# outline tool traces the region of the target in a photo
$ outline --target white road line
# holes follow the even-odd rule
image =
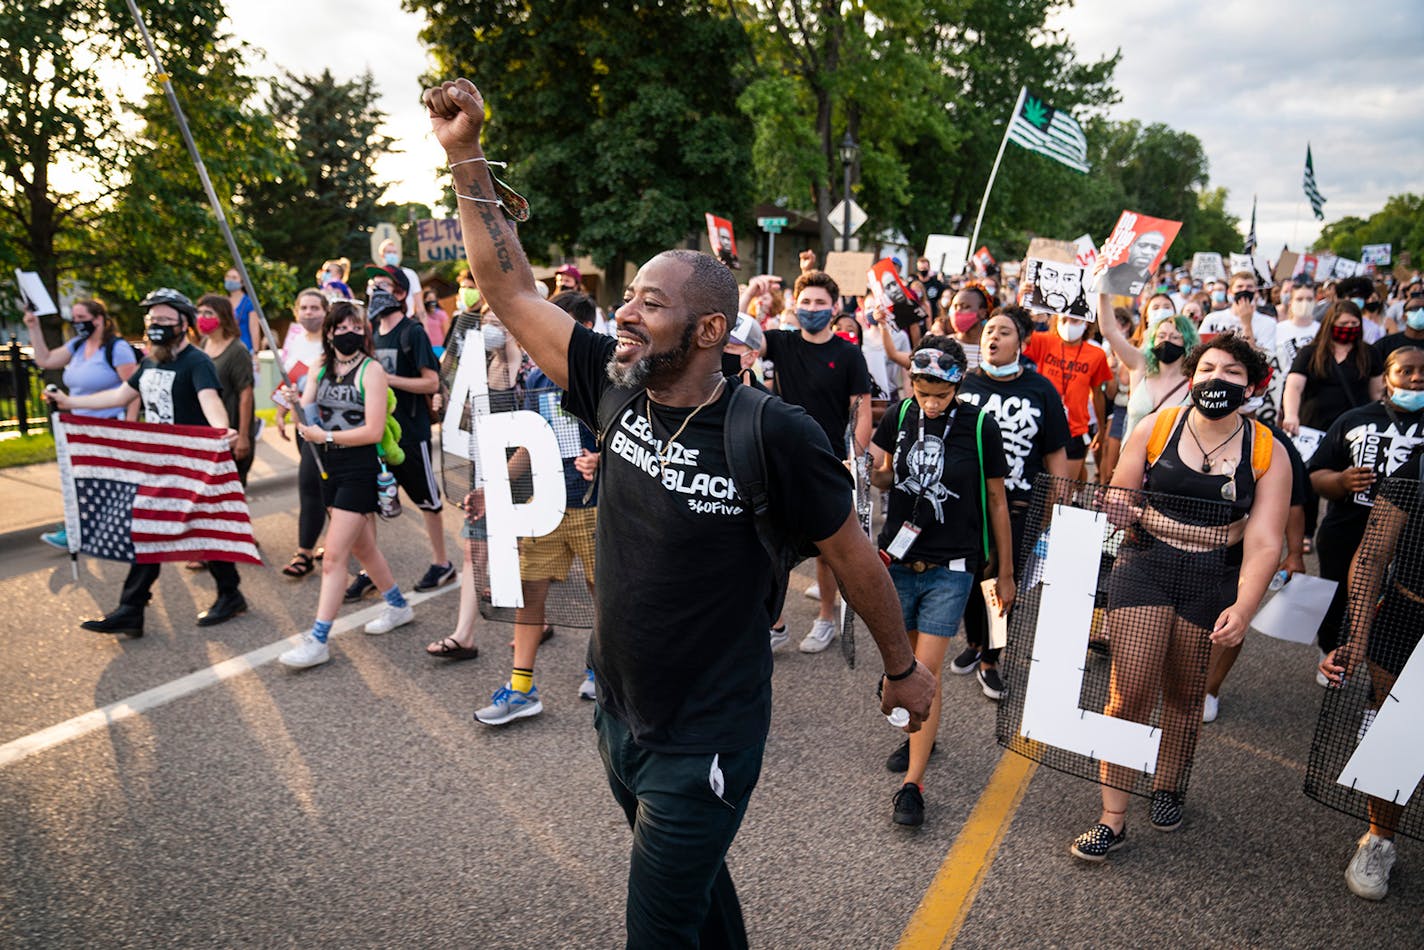
[[[95,731],[138,715],[232,678],[255,670],[271,662],[300,639],[298,635],[256,649],[49,727],[0,745],[0,769]],[[361,627],[378,616],[385,604],[379,603],[338,619],[330,634],[334,637]],[[407,594],[407,600],[412,606],[458,589],[457,583],[433,591]]]

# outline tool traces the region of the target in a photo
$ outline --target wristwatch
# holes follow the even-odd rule
[[[334,432],[328,429],[325,433],[325,443],[328,447],[334,445]]]

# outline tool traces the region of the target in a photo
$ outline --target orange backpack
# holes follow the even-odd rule
[[[1147,446],[1147,464],[1150,468],[1161,455],[1181,414],[1188,407],[1178,406],[1159,411],[1156,418]],[[1252,449],[1252,468],[1255,479],[1259,480],[1270,467],[1274,445],[1274,438],[1270,430],[1262,423],[1255,420],[1250,421],[1254,427]]]

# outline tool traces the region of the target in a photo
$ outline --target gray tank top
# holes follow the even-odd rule
[[[316,403],[318,407],[321,428],[332,431],[340,431],[358,428],[365,423],[364,399],[360,385],[360,375],[368,360],[362,360],[343,375],[334,378],[323,371],[318,384]]]

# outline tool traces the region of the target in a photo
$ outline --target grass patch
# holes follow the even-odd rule
[[[53,435],[47,432],[36,434],[0,439],[0,468],[5,468],[54,461],[56,457]]]

